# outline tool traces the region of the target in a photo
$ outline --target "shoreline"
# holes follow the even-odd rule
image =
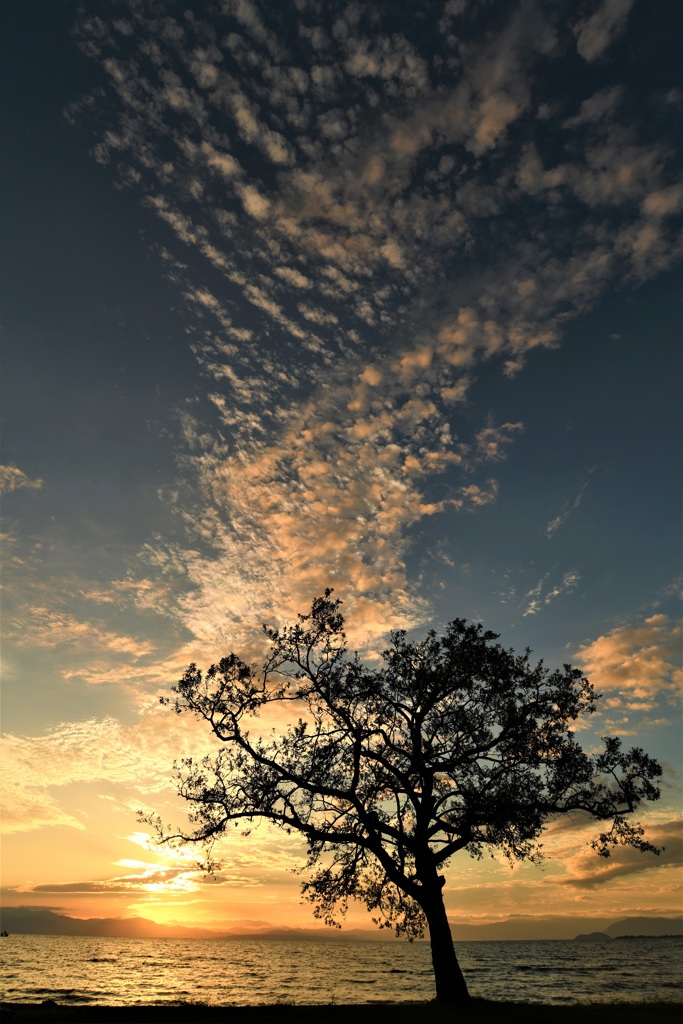
[[[271,1004],[246,1006],[212,1005],[189,1002],[185,1003],[117,1006],[89,1004],[27,1003],[1,1002],[0,1007],[4,1024],[37,1024],[51,1021],[78,1024],[131,1024],[137,1020],[152,1024],[186,1024],[190,1011],[193,1020],[229,1024],[316,1024],[322,1019],[331,1024],[353,1021],[358,1024],[450,1024],[456,1015],[459,1024],[499,1024],[502,1017],[509,1024],[608,1024],[617,1021],[623,1024],[679,1024],[683,1002],[592,1002],[562,1005],[488,1000],[475,998],[465,1007],[440,1006],[434,1002],[400,1003],[319,1004],[315,1005]]]

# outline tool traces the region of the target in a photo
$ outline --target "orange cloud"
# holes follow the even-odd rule
[[[679,820],[648,828],[647,839],[661,850],[659,855],[644,854],[630,847],[616,847],[608,859],[596,857],[594,851],[585,847],[563,861],[568,875],[560,883],[568,887],[589,888],[604,885],[618,878],[639,875],[646,871],[663,870],[674,867],[680,867],[683,862],[683,822]]]
[[[37,479],[30,479],[27,475],[17,468],[13,466],[0,465],[0,493],[8,493],[21,488],[34,489],[39,489],[43,487],[43,480]]]
[[[646,619],[641,625],[619,627],[580,648],[575,658],[599,691],[620,691],[625,697],[646,700],[659,694],[670,696],[680,694],[683,681],[683,672],[680,667],[681,623],[672,621],[665,614],[655,614]]]

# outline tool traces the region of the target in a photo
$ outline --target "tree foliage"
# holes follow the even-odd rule
[[[660,765],[639,748],[624,751],[618,738],[608,737],[599,753],[585,753],[572,732],[572,724],[594,712],[598,696],[582,672],[567,665],[554,671],[499,646],[496,634],[457,618],[441,636],[431,631],[422,642],[409,642],[404,631],[393,632],[380,667],[370,667],[348,654],[339,603],[329,589],[292,628],[264,629],[270,643],[269,655],[260,673],[232,654],[203,672],[192,664],[174,689],[175,699],[161,698],[179,713],[190,711],[206,721],[221,744],[216,755],[202,760],[185,759],[177,767],[179,791],[192,805],[191,831],[167,834],[155,819],[161,838],[210,843],[233,823],[266,819],[307,838],[308,858],[302,890],[320,920],[337,926],[351,898],[365,903],[377,924],[414,938],[429,925],[439,998],[466,998],[466,990],[454,955],[442,895],[445,866],[460,850],[479,858],[487,850],[499,849],[511,860],[542,858],[540,836],[547,823],[562,815],[583,812],[604,825],[592,845],[604,857],[618,843],[657,853],[640,826],[627,818],[643,800],[657,800]],[[293,722],[279,733],[251,736],[256,715],[290,701]]]

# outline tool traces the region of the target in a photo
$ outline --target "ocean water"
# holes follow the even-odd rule
[[[0,999],[10,1002],[40,1002],[49,998],[65,1004],[85,1003],[118,1005],[167,1004],[182,1001],[200,1001],[220,1006],[285,1002],[303,1004],[423,1001],[435,998],[429,946],[427,942],[298,942],[267,940],[199,940],[13,935],[0,940]],[[683,941],[674,939],[626,939],[597,944],[566,941],[464,942],[457,945],[458,955],[472,996],[550,1003],[657,999],[675,1002],[683,999]]]

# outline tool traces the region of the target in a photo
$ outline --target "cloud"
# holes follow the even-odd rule
[[[30,831],[48,826],[66,826],[82,830],[88,826],[80,817],[67,812],[60,803],[59,789],[78,783],[97,783],[100,788],[122,786],[129,788],[132,795],[159,793],[173,786],[170,777],[172,760],[186,753],[206,749],[207,737],[194,720],[177,719],[164,713],[157,705],[128,727],[110,716],[60,724],[39,736],[24,736],[8,733],[3,737],[3,769],[1,784],[4,829],[8,832]]]
[[[46,883],[33,886],[29,892],[56,895],[68,895],[167,893],[187,893],[196,892],[201,889],[201,872],[185,868],[161,868],[156,865],[149,867],[143,872],[93,881],[81,881],[62,883]]]
[[[82,879],[15,886],[8,891],[52,896],[91,895],[135,895],[152,897],[166,894],[178,896],[222,888],[260,888],[280,881],[289,882],[294,869],[300,865],[305,854],[301,840],[284,836],[281,830],[269,825],[255,825],[247,844],[239,829],[226,833],[212,849],[212,858],[217,867],[209,877],[203,867],[207,853],[203,847],[190,843],[179,846],[168,844],[159,846],[147,832],[137,832],[125,838],[148,852],[145,860],[124,858],[116,862],[116,867],[130,869],[129,873],[89,880]]]
[[[21,488],[34,489],[39,489],[43,487],[44,483],[42,479],[30,479],[27,475],[17,468],[13,466],[0,465],[0,493],[8,493]]]
[[[561,879],[561,885],[578,889],[593,888],[607,884],[615,880],[629,878],[633,882],[638,875],[655,870],[660,871],[680,866],[683,862],[683,821],[672,821],[668,823],[648,826],[647,839],[662,850],[658,856],[644,854],[630,847],[616,847],[608,859],[597,858],[593,850],[585,847],[576,853],[563,859],[568,877]]]
[[[657,217],[663,217],[680,212],[683,208],[683,183],[678,183],[661,190],[653,192],[646,197],[643,202],[643,210],[645,214]]]
[[[148,641],[141,641],[129,636],[118,634],[90,622],[80,620],[67,612],[59,613],[46,607],[26,606],[21,609],[19,614],[7,622],[6,638],[12,640],[19,646],[52,648],[67,645],[75,645],[82,649],[105,649],[113,653],[138,659],[155,651],[154,645]]]
[[[407,591],[404,562],[409,527],[421,519],[455,510],[470,511],[496,500],[497,484],[493,478],[462,483],[448,499],[426,501],[419,482],[426,476],[463,463],[471,474],[489,462],[499,460],[520,424],[489,425],[479,432],[472,446],[457,446],[435,402],[401,393],[389,366],[382,362],[356,375],[355,383],[331,389],[297,411],[274,444],[260,444],[246,456],[204,452],[196,463],[205,500],[198,518],[185,517],[186,525],[211,551],[175,547],[171,561],[192,584],[192,590],[177,601],[180,620],[199,639],[228,635],[234,643],[244,639],[267,618],[290,619],[328,584],[345,600],[357,642],[366,642],[375,632],[419,621],[427,607]]]
[[[579,113],[563,122],[566,128],[573,128],[585,124],[592,124],[604,120],[615,111],[622,97],[623,89],[619,86],[611,86],[600,90],[587,99],[582,101]]]
[[[681,624],[660,613],[650,616],[639,625],[616,627],[607,634],[581,646],[574,659],[584,670],[598,691],[616,691],[625,697],[647,700],[662,695],[672,698],[681,692],[683,673],[680,668]]]
[[[523,613],[524,617],[537,614],[544,607],[552,603],[560,597],[575,590],[581,580],[580,574],[574,569],[563,574],[558,582],[548,584],[551,573],[545,574],[531,590],[525,595],[526,607]]]
[[[40,786],[25,786],[20,778],[10,785],[4,778],[0,785],[3,807],[3,830],[6,835],[14,833],[31,831],[45,827],[55,826],[72,828],[83,831],[87,828],[84,823],[59,805],[58,801]]]
[[[546,534],[549,540],[561,526],[563,526],[572,514],[579,506],[589,482],[588,478],[581,486],[576,496],[570,503],[566,503],[564,508],[560,514],[549,521],[546,527]]]
[[[618,83],[607,81],[597,93],[585,67],[558,42],[566,30],[564,9],[532,3],[501,5],[501,17],[484,32],[459,33],[453,26],[465,9],[453,2],[444,11],[444,28],[425,45],[422,19],[408,7],[399,25],[382,4],[366,19],[355,5],[320,9],[305,19],[295,3],[267,9],[238,0],[186,19],[133,4],[130,34],[87,16],[80,25],[81,44],[101,68],[107,96],[72,106],[71,120],[99,119],[98,159],[111,159],[163,230],[162,264],[184,302],[194,353],[208,380],[206,403],[182,417],[184,451],[179,479],[166,498],[187,531],[183,540],[150,542],[142,553],[143,575],[160,589],[145,592],[162,610],[169,590],[183,594],[169,613],[202,644],[229,635],[238,643],[249,638],[249,624],[299,611],[322,586],[333,584],[358,622],[360,643],[384,625],[414,624],[429,616],[428,604],[410,583],[406,569],[411,531],[422,519],[472,512],[496,499],[497,483],[486,468],[505,456],[522,425],[518,422],[474,428],[462,414],[480,368],[489,362],[512,377],[536,349],[557,347],[568,319],[585,313],[614,280],[641,281],[678,258],[679,174],[670,144],[641,135]],[[630,5],[608,0],[573,27],[585,59],[604,53],[623,26]],[[527,595],[529,615],[577,587],[578,576],[570,572]],[[568,111],[565,89],[551,96],[552,82],[582,74],[578,110]],[[538,130],[540,83],[544,83],[544,132]],[[547,525],[551,537],[573,509],[567,509]]]
[[[606,49],[610,46],[624,28],[628,15],[633,4],[633,0],[601,0],[593,14],[577,22],[573,29],[577,39],[577,49],[580,55],[587,61],[592,62],[602,55]]]
[[[255,886],[279,880],[288,882],[305,857],[305,843],[300,836],[286,834],[276,825],[266,822],[255,822],[248,825],[249,842],[245,842],[244,823],[236,823],[217,840],[211,851],[212,858],[217,865],[216,872],[210,879],[209,886]],[[200,878],[206,857],[206,849],[191,843],[178,846],[169,843],[159,848],[154,838],[145,832],[137,832],[125,837],[176,871],[193,871],[196,881],[207,881]],[[159,870],[159,865],[135,861],[130,862],[122,861],[120,866],[132,866],[150,872]]]

